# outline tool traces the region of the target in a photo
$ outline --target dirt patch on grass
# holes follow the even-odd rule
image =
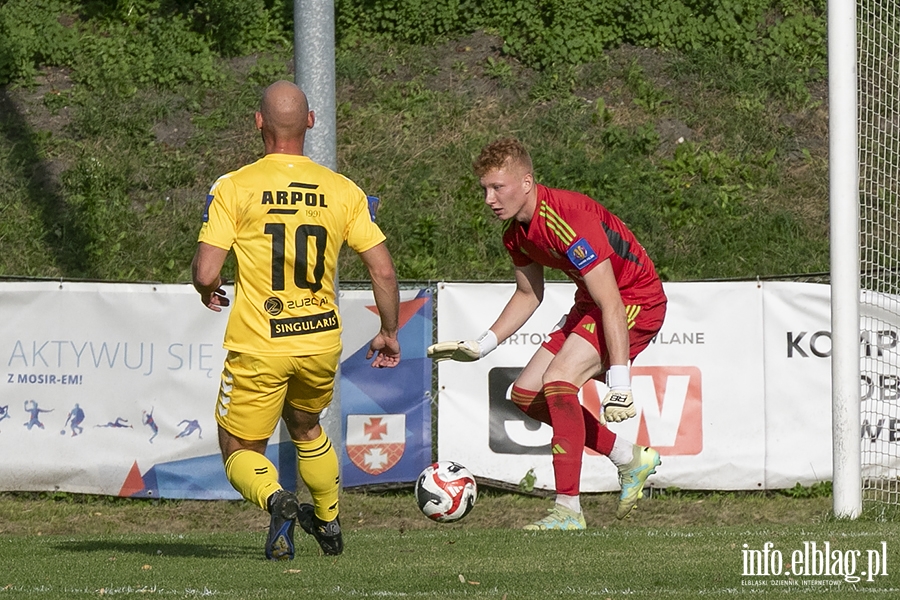
[[[69,70],[64,68],[46,67],[35,77],[33,86],[7,88],[6,92],[15,110],[32,130],[47,132],[56,137],[62,136],[71,122],[72,116],[69,98],[74,85],[71,80]]]

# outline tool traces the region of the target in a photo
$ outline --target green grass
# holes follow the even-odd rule
[[[189,533],[173,535],[44,536],[0,538],[0,597],[56,598],[139,597],[304,598],[384,597],[545,599],[550,598],[720,598],[765,595],[846,598],[855,593],[889,596],[900,592],[900,570],[896,569],[900,524],[840,523],[759,528],[750,524],[738,527],[694,526],[690,527],[594,529],[581,533],[530,533],[506,529],[459,529],[452,526],[402,532],[390,529],[351,531],[346,535],[346,552],[340,557],[322,557],[309,537],[300,540],[294,562],[270,563],[261,558],[259,534],[242,533]],[[851,584],[838,577],[796,577],[797,585],[783,586],[788,577],[743,577],[742,545],[760,550],[767,541],[786,555],[812,541],[842,551],[880,549],[882,540],[888,542],[888,575]],[[800,585],[809,580],[828,581],[820,585]]]
[[[857,521],[836,520],[829,516],[831,501],[826,485],[778,492],[714,493],[658,490],[643,500],[634,516],[619,522],[614,517],[616,494],[593,494],[582,497],[588,531],[528,533],[520,528],[544,514],[550,500],[483,489],[473,512],[456,525],[431,523],[418,512],[409,489],[379,494],[345,492],[341,501],[346,550],[341,557],[323,557],[312,539],[298,531],[296,559],[273,564],[262,557],[268,515],[245,502],[153,501],[61,494],[0,494],[0,598],[174,597],[269,598],[494,598],[500,600],[567,598],[719,598],[762,595],[845,598],[857,593],[888,598],[900,593],[900,523],[884,521],[876,512],[867,512]],[[881,549],[882,540],[888,545],[887,575],[852,583],[839,576],[807,577],[765,576],[745,577],[742,551],[746,549],[761,550],[768,541],[785,556],[784,563],[808,541],[847,554]]]

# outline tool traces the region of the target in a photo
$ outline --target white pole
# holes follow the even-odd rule
[[[828,0],[829,127],[829,140],[831,305],[832,329],[833,509],[837,517],[857,518],[862,510],[860,428],[860,404],[859,231],[859,168],[858,161],[856,0]]]

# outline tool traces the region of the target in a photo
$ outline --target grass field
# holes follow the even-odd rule
[[[726,494],[658,493],[642,502],[638,514],[620,523],[612,516],[616,498],[609,494],[585,496],[586,533],[528,533],[518,527],[540,516],[550,503],[545,499],[493,492],[483,494],[473,512],[458,525],[432,524],[418,513],[409,491],[378,495],[345,493],[342,510],[346,549],[341,557],[323,557],[312,539],[299,531],[295,561],[276,563],[265,561],[261,554],[267,515],[243,502],[135,501],[56,495],[0,495],[0,598],[89,598],[104,597],[336,598],[353,597],[545,599],[556,598],[710,598],[769,595],[806,598],[897,597],[900,593],[900,524],[865,518],[850,523],[829,518],[831,497],[796,498],[780,494]],[[804,557],[813,544],[820,553],[828,543],[830,575],[813,575],[817,567]],[[758,563],[751,572],[746,565],[749,549],[761,558],[768,542],[768,576]],[[811,575],[786,576],[793,560],[804,560]]]

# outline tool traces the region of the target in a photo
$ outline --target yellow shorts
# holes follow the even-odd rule
[[[263,440],[272,436],[286,404],[298,409],[315,414],[319,413],[329,405],[332,399],[335,376],[341,352],[339,348],[333,352],[319,355],[296,357],[261,357],[233,351],[228,352],[222,373],[215,415],[218,424],[233,435],[246,440]]]

